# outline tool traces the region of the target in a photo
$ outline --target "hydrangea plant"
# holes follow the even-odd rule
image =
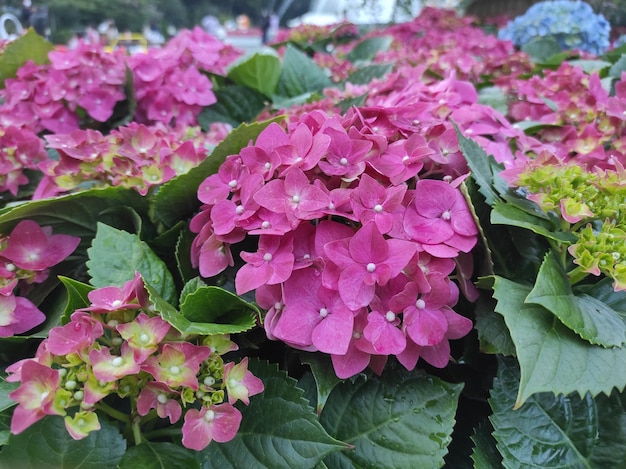
[[[526,13],[510,21],[499,33],[499,39],[510,40],[520,47],[537,38],[553,38],[562,50],[580,50],[598,55],[608,49],[609,45],[610,24],[603,15],[595,13],[588,3],[578,0],[550,0],[537,3],[530,7]]]

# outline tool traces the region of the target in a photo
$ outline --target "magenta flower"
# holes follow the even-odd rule
[[[46,316],[27,298],[11,295],[0,295],[0,337],[8,337],[26,332],[41,324],[45,321]]]
[[[149,318],[145,313],[141,313],[131,322],[123,324],[119,324],[116,328],[122,337],[133,351],[136,363],[143,363],[148,356],[157,351],[158,345],[167,334],[170,329],[170,324],[162,319],[159,315]]]
[[[260,236],[258,249],[257,253],[241,252],[241,257],[246,263],[239,270],[236,275],[235,282],[236,290],[238,294],[242,294],[265,284],[271,285],[284,282],[292,274],[294,263],[294,256],[292,251],[293,243],[293,238],[291,234],[283,236],[266,235]]]
[[[389,233],[395,225],[401,226],[404,209],[402,205],[407,189],[406,185],[394,186],[387,187],[380,184],[373,178],[367,174],[363,174],[360,179],[359,184],[351,193],[352,201],[352,208],[354,213],[360,222],[364,225],[370,221],[374,221],[380,233],[385,234]]]
[[[295,271],[284,285],[285,306],[279,319],[273,329],[275,336],[295,347],[302,348],[312,345],[318,350],[327,353],[343,354],[347,351],[353,329],[354,314],[343,302],[336,291],[325,288],[321,285],[321,274],[314,269],[308,268]]]
[[[111,286],[104,287],[90,291],[87,296],[91,302],[90,306],[76,310],[79,311],[90,311],[94,313],[104,313],[129,309],[137,309],[141,306],[136,302],[138,290],[143,288],[143,281],[139,273],[136,273],[134,278],[124,283],[123,287]]]
[[[224,442],[232,440],[236,435],[240,425],[242,417],[241,413],[229,403],[209,406],[208,408],[203,406],[201,410],[193,409],[189,409],[185,415],[182,431],[183,436],[182,440],[183,446],[195,450],[200,451],[207,447],[211,441]]]
[[[375,285],[384,285],[392,278],[399,274],[416,252],[415,244],[408,241],[393,239],[385,239],[380,232],[374,222],[370,222],[365,225],[351,238],[328,243],[324,246],[324,250],[329,260],[340,268],[339,279],[331,279],[324,270],[324,285],[332,289],[334,281],[341,297],[347,306],[353,311],[369,304],[374,297]]]
[[[8,396],[18,403],[11,421],[11,433],[18,434],[47,415],[63,415],[62,411],[56,408],[54,401],[55,393],[59,390],[60,376],[58,371],[43,365],[34,360],[24,362],[21,368],[21,385]]]
[[[182,409],[178,401],[173,397],[178,396],[178,393],[170,389],[166,384],[159,382],[151,382],[146,384],[141,391],[137,399],[137,411],[139,415],[144,416],[148,414],[151,409],[155,409],[159,418],[169,418],[171,424],[177,422],[180,418],[182,413]]]
[[[141,369],[152,375],[156,381],[161,382],[172,388],[182,386],[198,390],[197,374],[201,363],[210,356],[211,351],[210,347],[202,346],[197,346],[188,342],[177,342],[175,343],[167,343],[163,345],[158,355],[151,356],[141,365]]]
[[[238,365],[231,362],[225,364],[224,369],[223,382],[225,383],[228,396],[228,402],[233,405],[237,400],[241,400],[244,404],[249,405],[249,397],[261,393],[264,389],[263,383],[259,378],[254,376],[248,369],[248,357],[244,357]]]
[[[122,343],[121,355],[112,355],[110,349],[106,347],[98,349],[92,349],[89,353],[89,357],[92,367],[93,373],[98,380],[105,382],[111,382],[122,378],[122,377],[139,373],[140,369],[140,365],[135,361],[133,349],[126,343]]]
[[[77,311],[72,314],[70,322],[62,326],[58,326],[50,330],[47,342],[48,349],[51,353],[61,356],[73,353],[79,353],[87,349],[93,345],[97,339],[103,335],[104,331],[102,323],[86,312]]]
[[[18,268],[36,271],[44,270],[57,264],[69,256],[76,248],[80,242],[80,238],[68,235],[60,234],[53,235],[50,227],[41,227],[35,222],[31,220],[23,220],[18,223],[10,234],[7,246],[2,252],[3,256],[12,261]]]

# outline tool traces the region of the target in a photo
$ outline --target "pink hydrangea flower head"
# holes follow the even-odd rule
[[[170,324],[162,319],[160,316],[148,317],[145,313],[141,313],[131,322],[117,325],[116,328],[122,337],[133,351],[136,363],[143,363],[148,356],[157,351],[158,345],[168,333],[170,329]]]
[[[59,372],[34,360],[30,360],[22,364],[21,371],[21,385],[9,394],[10,398],[18,402],[11,421],[11,432],[16,435],[47,415],[63,415],[61,411],[55,408],[54,401],[55,394],[59,389],[60,377]]]
[[[195,450],[200,451],[207,447],[211,441],[224,442],[232,440],[238,432],[242,417],[241,413],[229,403],[224,403],[200,409],[189,409],[185,415],[182,431],[183,436],[182,440],[183,446]]]
[[[155,409],[159,418],[168,418],[172,424],[178,421],[182,414],[182,409],[178,401],[174,398],[178,393],[169,388],[166,384],[159,382],[148,382],[142,389],[137,399],[137,412],[142,416],[147,415],[151,409]]]
[[[259,378],[254,376],[248,369],[248,358],[244,357],[239,363],[229,362],[224,365],[224,371],[223,380],[226,386],[229,404],[234,404],[237,400],[241,400],[244,404],[249,405],[249,397],[261,393],[264,389],[263,383]]]
[[[167,343],[162,346],[159,353],[150,357],[141,365],[141,369],[152,375],[156,381],[161,382],[172,388],[183,386],[197,390],[198,386],[197,374],[199,370],[201,362],[205,360],[210,355],[211,351],[210,347],[204,346],[197,346],[188,342],[178,342],[174,343]]]
[[[50,227],[41,228],[34,220],[24,220],[19,222],[11,232],[7,246],[2,252],[3,256],[11,261],[17,266],[22,269],[38,271],[44,270],[57,264],[69,256],[76,248],[80,242],[80,238],[62,234],[52,234]]]

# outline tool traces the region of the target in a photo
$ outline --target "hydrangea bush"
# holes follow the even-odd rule
[[[32,33],[2,47],[0,207],[0,358],[4,372],[0,385],[1,467],[202,467],[621,467],[626,459],[625,414],[626,361],[623,185],[626,78],[620,49],[602,57],[563,55],[564,63],[536,64],[509,41],[497,39],[450,11],[427,8],[414,21],[374,31],[360,37],[306,37],[305,30],[262,52],[245,56],[198,30],[183,31],[162,48],[131,56],[85,46],[62,53]],[[485,104],[500,92],[498,110]],[[107,84],[105,63],[118,81]]]
[[[538,38],[553,38],[562,50],[579,50],[598,55],[607,50],[610,44],[610,24],[602,14],[596,14],[588,3],[578,0],[547,0],[532,5],[525,13],[509,22],[498,34],[498,38],[511,41],[517,46],[523,46]]]

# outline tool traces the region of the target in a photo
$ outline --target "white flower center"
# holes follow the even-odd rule
[[[418,299],[415,304],[416,308],[420,309],[424,309],[426,306],[426,304],[424,300],[422,299]]]
[[[376,267],[377,266],[373,263],[368,263],[366,267],[367,271],[371,273],[375,271]]]
[[[212,410],[208,410],[204,416],[204,419],[208,422],[210,422],[214,419],[215,415],[213,411]]]
[[[292,198],[292,202],[297,204],[298,203],[300,202],[300,197],[297,195],[293,195]]]
[[[121,357],[116,357],[111,360],[111,364],[115,367],[117,367],[121,366],[123,361]]]
[[[157,395],[157,401],[162,404],[166,404],[168,402],[168,398],[165,394],[161,393]]]
[[[448,210],[447,210],[443,212],[441,216],[442,219],[448,221],[451,219],[451,212]]]
[[[325,308],[321,308],[319,311],[319,313],[320,317],[325,318],[329,313],[327,309]]]
[[[347,158],[343,157],[342,157],[339,162],[341,165],[345,166],[349,163],[348,162]]]
[[[378,204],[373,207],[373,209],[374,211],[379,213],[383,211],[383,208],[381,204]]]
[[[271,253],[265,253],[263,257],[264,261],[269,262],[271,261],[273,257]]]
[[[396,317],[395,313],[391,311],[387,311],[385,315],[385,319],[389,322],[393,322],[396,318]]]
[[[180,368],[178,366],[174,365],[169,368],[169,372],[172,374],[179,374],[180,372]]]

